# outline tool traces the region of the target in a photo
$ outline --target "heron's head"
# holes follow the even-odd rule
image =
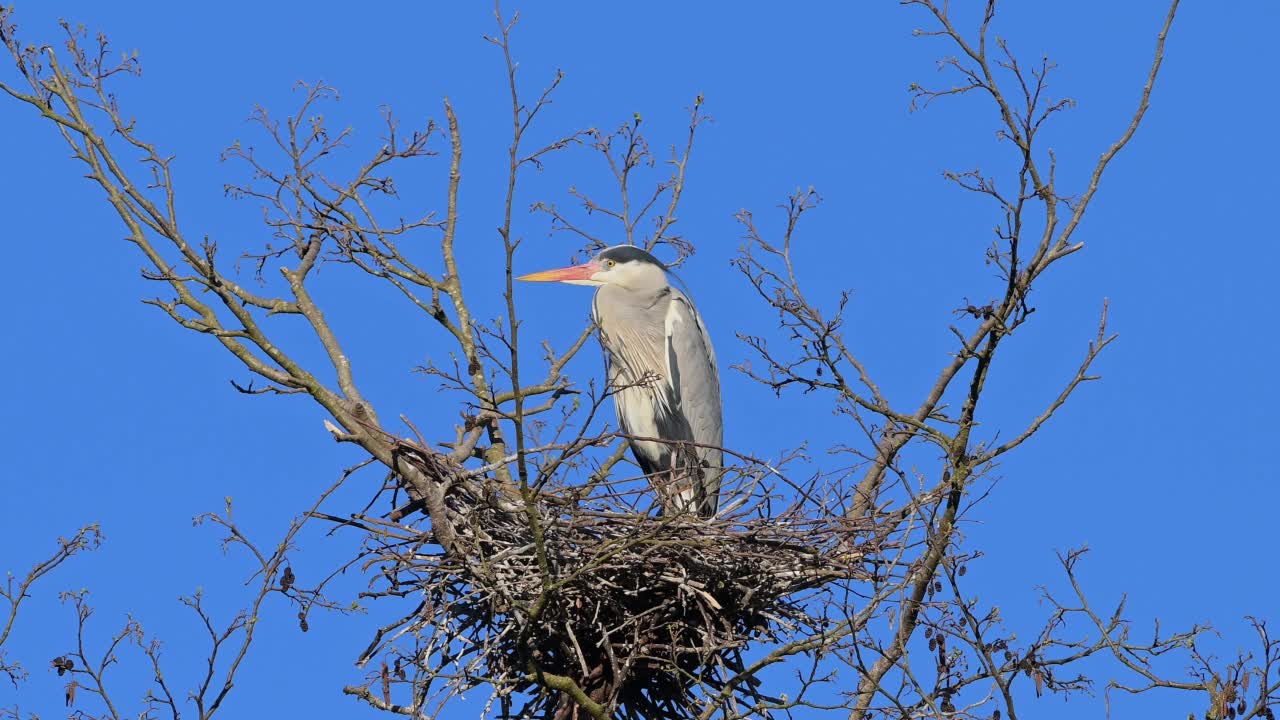
[[[619,245],[604,249],[594,258],[585,264],[533,273],[519,277],[518,280],[547,282],[552,281],[591,286],[615,285],[631,290],[656,290],[668,285],[667,271],[664,265],[651,254],[640,248],[628,245]]]

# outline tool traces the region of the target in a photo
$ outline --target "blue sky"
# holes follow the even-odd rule
[[[1280,5],[1264,0],[1186,4],[1174,28],[1152,108],[1133,143],[1114,163],[1077,238],[1087,249],[1056,266],[1040,287],[1034,321],[1003,349],[986,402],[985,427],[1011,432],[1039,412],[1078,365],[1105,296],[1119,338],[1098,363],[1104,381],[1085,386],[1043,432],[999,467],[1000,483],[965,531],[987,557],[970,570],[1017,630],[1035,630],[1037,584],[1058,582],[1054,550],[1088,544],[1087,585],[1104,605],[1128,590],[1133,618],[1220,624],[1228,654],[1249,642],[1241,616],[1274,613],[1271,520],[1277,500],[1273,411],[1279,402],[1274,273],[1280,259],[1274,222],[1277,100],[1266,90]],[[821,398],[773,394],[727,368],[748,355],[734,333],[770,333],[774,321],[727,263],[742,240],[732,214],[749,207],[769,230],[778,228],[776,205],[797,187],[815,185],[826,200],[801,228],[799,271],[812,296],[830,301],[842,287],[854,290],[848,334],[892,400],[913,407],[952,348],[952,310],[995,286],[981,256],[997,218],[990,207],[943,182],[943,169],[1008,169],[991,109],[975,95],[909,114],[907,84],[937,80],[933,60],[951,49],[911,34],[926,18],[893,2],[806,5],[648,3],[642,6],[575,2],[524,7],[514,46],[528,93],[561,67],[568,74],[538,138],[586,127],[612,128],[640,112],[657,151],[681,139],[686,106],[701,92],[714,119],[698,138],[679,226],[699,250],[684,270],[724,365],[727,444],[763,456],[808,441],[819,451],[850,433]],[[265,543],[356,455],[324,435],[320,411],[299,398],[246,398],[226,382],[246,376],[205,338],[185,333],[139,299],[155,291],[136,274],[142,260],[50,126],[7,100],[0,105],[5,261],[0,267],[0,300],[8,309],[0,375],[9,379],[0,428],[6,462],[0,473],[0,569],[23,570],[61,534],[100,521],[108,542],[39,587],[8,650],[33,672],[19,693],[0,685],[0,705],[57,715],[62,691],[46,660],[69,646],[73,619],[55,591],[91,588],[99,640],[131,613],[167,642],[180,688],[195,682],[194,620],[174,599],[199,587],[224,615],[243,603],[244,557],[220,554],[216,534],[189,521],[234,496],[240,520]],[[479,292],[500,282],[498,224],[508,123],[500,57],[480,36],[494,31],[488,3],[390,3],[373,12],[335,3],[150,4],[49,0],[16,3],[26,40],[52,42],[60,16],[109,32],[119,50],[140,49],[145,74],[121,92],[143,135],[173,154],[186,230],[236,247],[263,239],[256,205],[223,198],[222,185],[245,174],[217,156],[232,140],[257,138],[246,119],[255,103],[281,111],[293,108],[295,80],[323,80],[342,91],[342,102],[326,111],[335,126],[353,125],[357,151],[377,147],[379,105],[391,105],[407,124],[442,115],[441,97],[454,101],[464,132],[463,272]],[[1060,64],[1051,92],[1079,100],[1048,132],[1064,187],[1076,188],[1131,115],[1165,8],[1158,1],[1008,2],[996,29],[1026,58],[1047,54]],[[276,604],[226,711],[233,718],[285,706],[300,716],[370,716],[339,689],[360,676],[350,663],[367,641],[368,620],[321,616],[301,635],[288,607]],[[419,322],[387,339],[394,298],[361,294],[336,279],[325,281],[323,298],[384,418],[404,411],[423,424],[452,422],[456,404],[411,368],[443,353],[443,337]],[[521,288],[526,337],[566,339],[588,314],[589,293],[582,288]],[[603,188],[605,168],[588,151],[576,149],[525,185],[521,206],[547,198],[568,205],[567,187]],[[549,231],[544,217],[518,214],[528,270],[562,264],[577,244]],[[439,163],[406,185],[405,211],[439,206]],[[1203,709],[1173,696],[1112,705],[1129,718]],[[346,545],[312,537],[294,567],[317,572]],[[1101,702],[1044,700],[1035,717],[1102,716]],[[146,677],[136,654],[122,663],[120,694],[133,700]],[[584,380],[600,372],[594,348],[571,368]]]

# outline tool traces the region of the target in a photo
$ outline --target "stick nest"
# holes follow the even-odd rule
[[[364,657],[383,650],[418,669],[422,703],[434,695],[442,700],[484,683],[494,687],[490,710],[499,717],[588,717],[587,704],[621,718],[693,718],[709,706],[770,701],[750,672],[752,645],[783,643],[820,632],[826,624],[817,594],[832,584],[865,579],[871,558],[884,549],[874,520],[853,521],[836,512],[804,513],[806,503],[794,503],[782,515],[767,516],[768,495],[740,498],[739,509],[713,519],[645,514],[621,500],[627,492],[598,493],[589,498],[544,493],[531,503],[494,501],[494,494],[455,482],[446,500],[456,539],[451,552],[421,552],[431,540],[423,536],[416,552],[405,553],[403,540],[387,539],[387,548],[397,548],[383,572],[397,588],[413,587],[426,598],[398,627],[386,627]],[[390,632],[415,639],[412,650],[380,642]]]

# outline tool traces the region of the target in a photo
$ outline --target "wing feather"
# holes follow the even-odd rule
[[[690,300],[673,287],[665,324],[668,364],[668,379],[675,391],[678,412],[682,415],[690,430],[691,440],[700,445],[695,451],[704,470],[699,502],[704,514],[713,514],[717,504],[723,456],[723,423],[720,385],[716,358],[709,336],[700,316]]]

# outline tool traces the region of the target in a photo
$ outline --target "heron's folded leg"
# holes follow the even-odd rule
[[[681,514],[694,511],[697,506],[696,496],[697,492],[695,477],[691,476],[688,472],[677,468],[673,468],[662,473],[654,481],[663,505],[663,515]]]

